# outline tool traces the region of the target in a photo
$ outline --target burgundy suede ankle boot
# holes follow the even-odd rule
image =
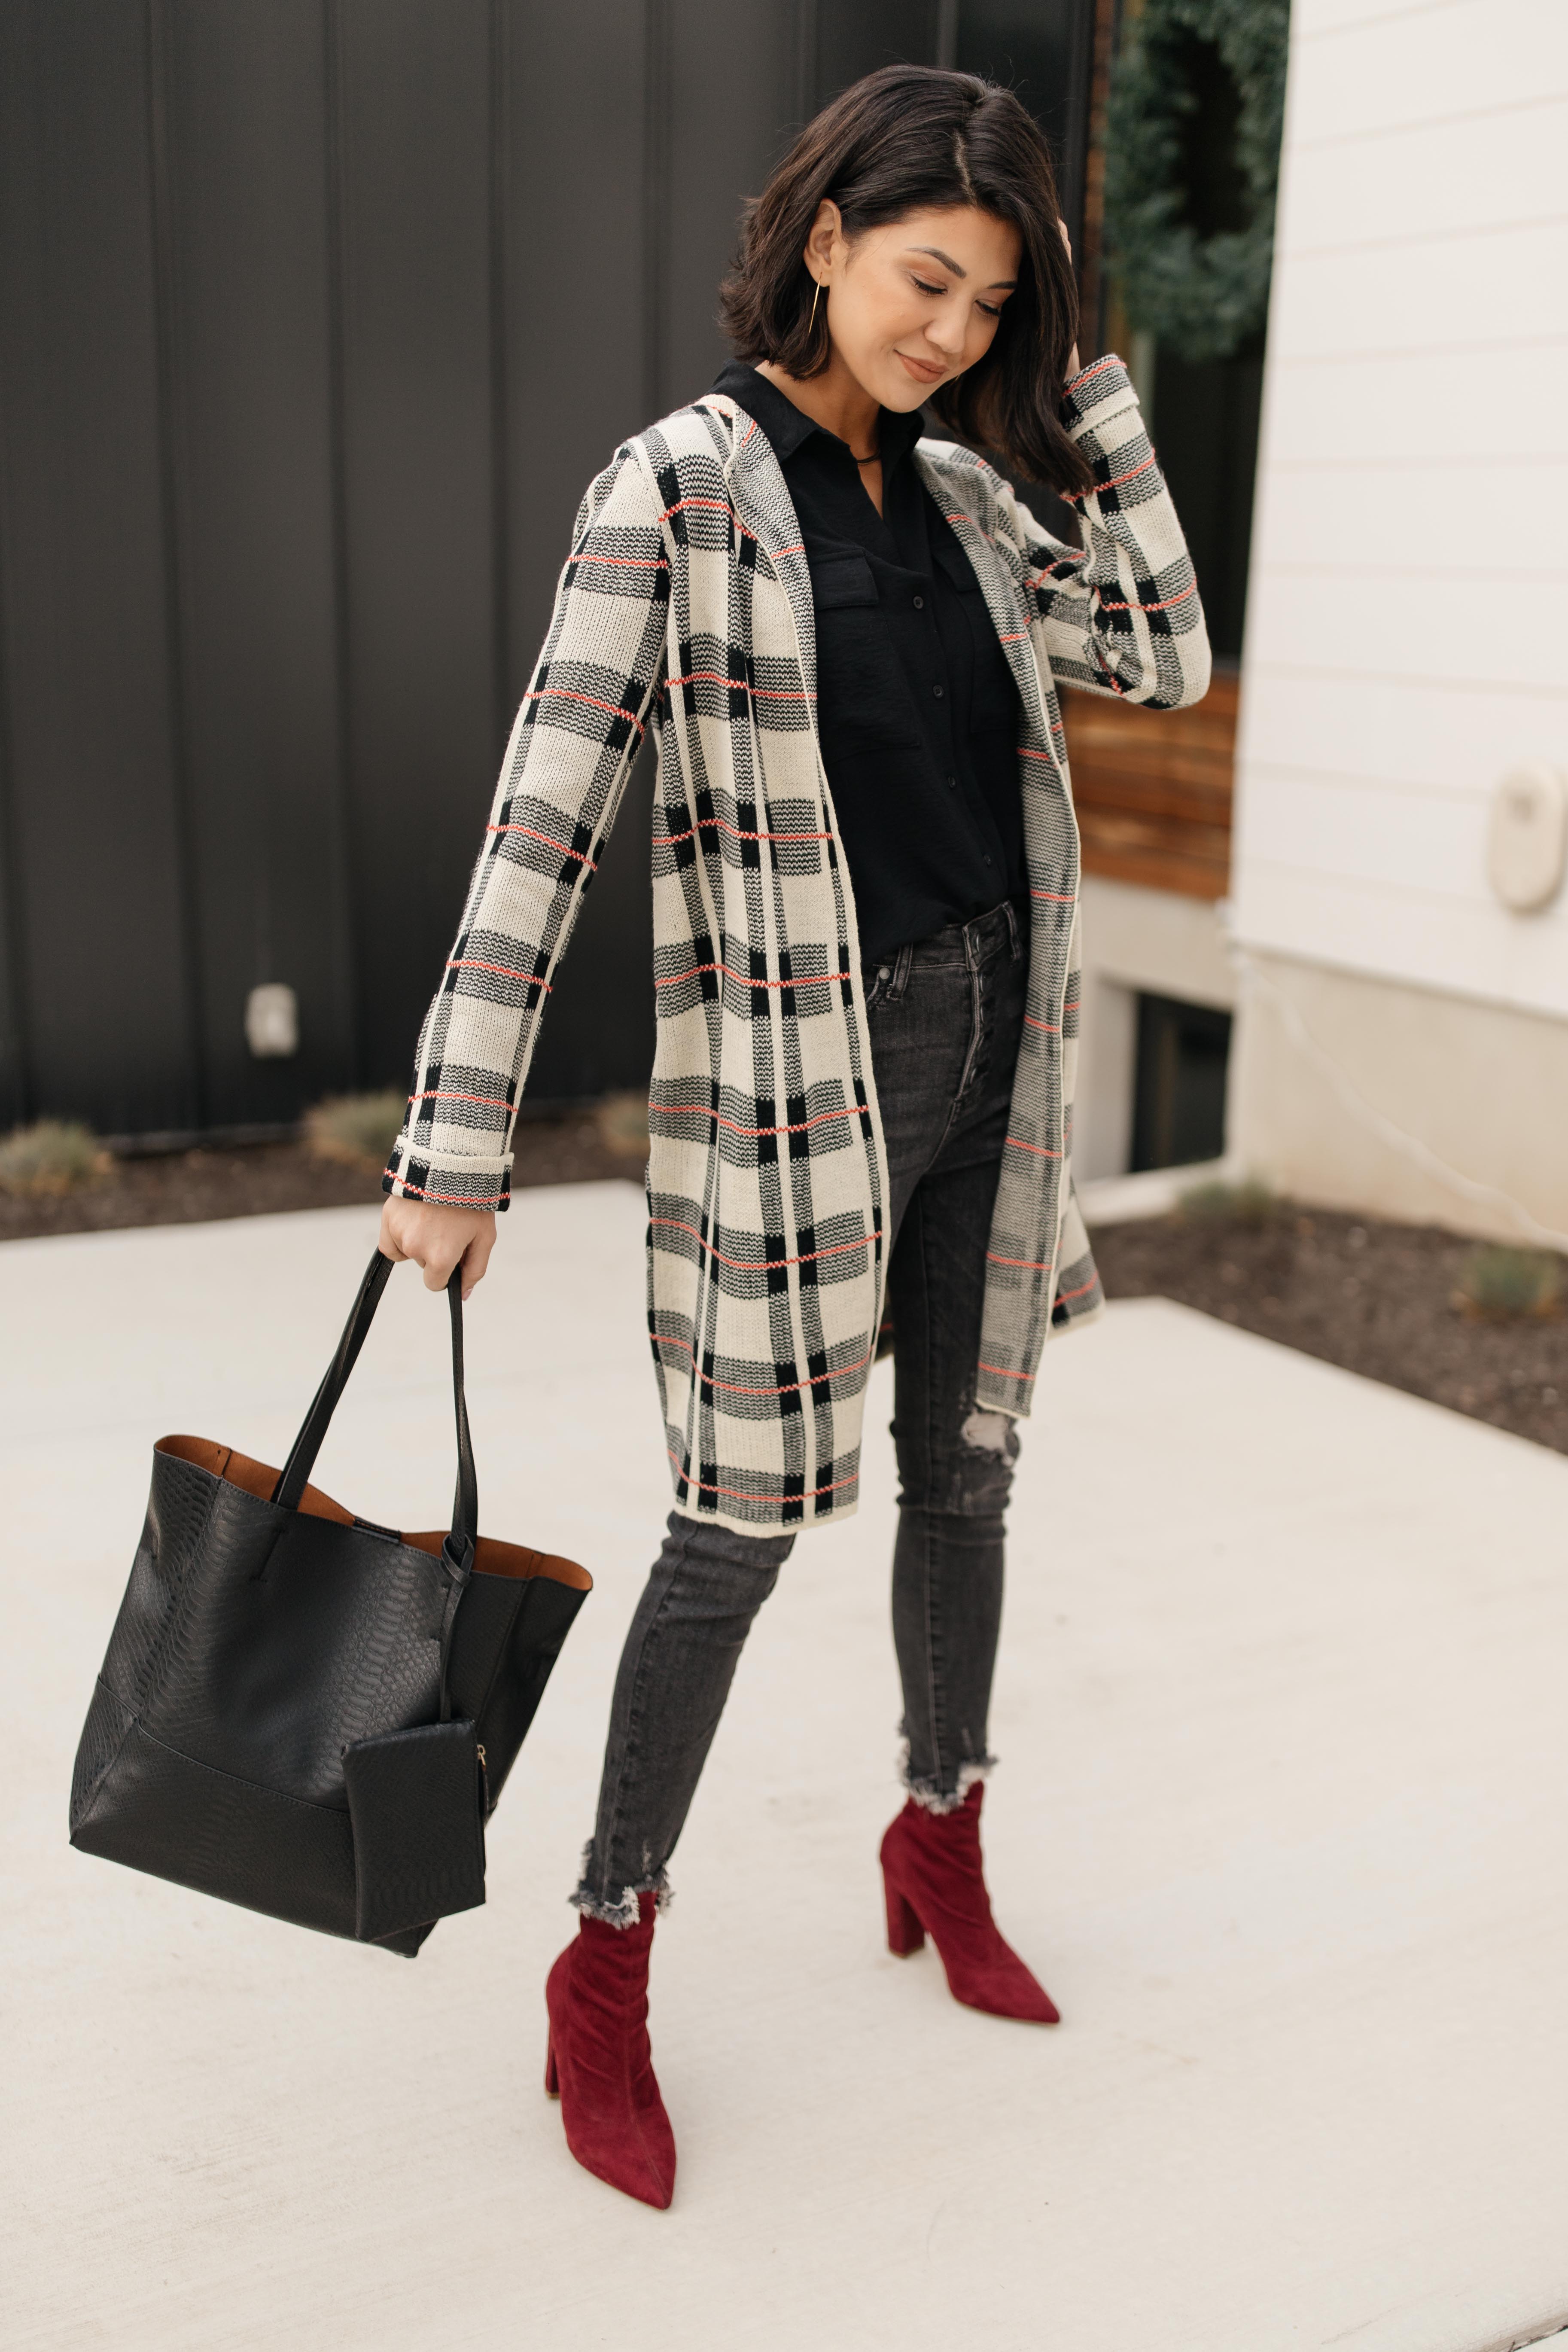
[[[545,2079],[546,2093],[560,2097],[568,2147],[584,2168],[635,2199],[664,2210],[671,2202],[676,2168],[675,2140],[652,2068],[647,2030],[647,1973],[658,1898],[644,1892],[637,1926],[623,1929],[584,1915],[577,1937],[555,1960],[545,1987],[550,2032]]]
[[[979,1829],[984,1784],[975,1782],[960,1806],[940,1814],[910,1799],[886,1832],[881,1846],[889,1952],[903,1958],[921,1950],[928,1932],[936,1946],[953,1997],[963,2004],[994,2014],[1046,2024],[1058,2022],[1059,2013],[1045,1990],[995,1928],[983,1872]]]

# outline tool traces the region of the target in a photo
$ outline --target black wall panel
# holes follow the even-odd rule
[[[184,860],[186,847],[169,603],[145,17],[119,0],[71,0],[71,5],[12,6],[0,13],[0,136],[5,223],[0,280],[5,395],[3,548],[11,857],[5,895],[16,932],[26,1076],[33,1102],[84,1104],[112,1129],[194,1125],[199,1115]]]
[[[644,245],[648,170],[646,0],[595,0],[593,7],[538,5],[535,0],[510,0],[504,13],[505,173],[499,271],[505,291],[505,516],[510,550],[506,721],[537,656],[578,502],[621,441],[646,425],[657,407],[646,380],[645,349],[656,296],[646,281]],[[581,94],[593,90],[596,122],[585,124]]]
[[[176,453],[175,551],[187,742],[205,1117],[217,1125],[289,1118],[299,1099],[323,1094],[353,1062],[353,953],[345,863],[333,534],[331,387],[324,51],[318,0],[172,0],[153,12],[153,70],[163,78],[165,137],[154,164],[165,180],[171,256],[172,428]],[[277,979],[293,983],[300,998],[301,1050],[298,1061],[253,1061],[241,1025],[247,990]]]
[[[331,1089],[400,1082],[457,918],[514,706],[534,661],[581,493],[627,433],[706,387],[723,355],[715,299],[742,212],[801,121],[832,91],[890,58],[974,63],[1039,89],[1075,80],[1089,0],[5,0],[0,37],[0,1127],[47,1112],[84,1115],[109,1133],[283,1122]],[[536,1099],[597,1093],[646,1076],[653,1034],[647,840],[653,780],[642,761],[552,1000],[531,1084]],[[242,1034],[248,989],[281,980],[299,992],[302,1040],[291,1060],[254,1060]]]
[[[658,406],[666,410],[707,388],[729,352],[717,325],[717,289],[736,251],[743,198],[757,193],[799,124],[795,0],[752,0],[741,11],[721,0],[670,0],[670,88],[680,92],[680,114],[702,131],[670,141],[668,205],[668,255],[662,294],[668,326],[661,339]]]
[[[447,951],[475,852],[495,762],[491,368],[489,8],[480,0],[332,0],[338,32],[335,126],[341,142],[342,335],[350,766],[363,1054],[374,1082],[395,1081],[408,1066],[412,1039]]]

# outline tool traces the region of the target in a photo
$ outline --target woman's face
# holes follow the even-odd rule
[[[1022,247],[1018,229],[973,206],[922,210],[846,241],[837,207],[825,200],[805,247],[806,266],[822,287],[835,357],[879,404],[900,413],[914,410],[939,387],[973,365],[988,351],[1018,275]]]

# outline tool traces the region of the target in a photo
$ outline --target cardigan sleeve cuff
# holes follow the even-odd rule
[[[383,1191],[387,1194],[470,1209],[505,1211],[510,1202],[510,1155],[451,1157],[421,1152],[400,1138],[393,1151],[383,1178]]]
[[[1064,387],[1061,417],[1069,436],[1077,442],[1091,433],[1099,433],[1110,419],[1138,405],[1138,395],[1125,365],[1116,354],[1107,354],[1079,371]]]

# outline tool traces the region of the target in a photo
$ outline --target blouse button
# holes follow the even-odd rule
[[[940,683],[933,685],[932,690],[933,697],[937,698],[942,698],[944,692],[944,688]]]
[[[924,601],[923,596],[917,593],[912,597],[912,604],[915,610],[923,610]]]

